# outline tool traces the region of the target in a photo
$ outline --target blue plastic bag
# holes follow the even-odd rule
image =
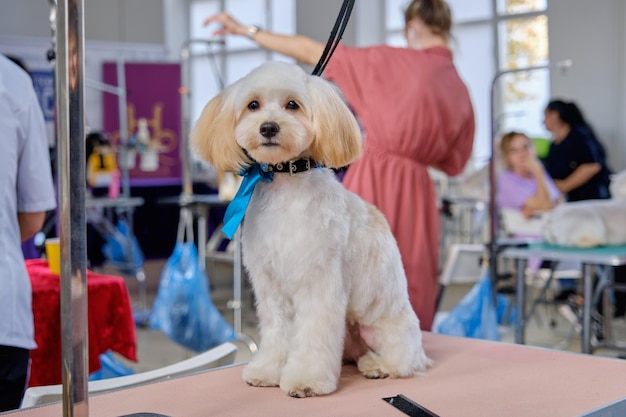
[[[500,340],[498,329],[499,314],[493,299],[492,285],[488,272],[488,268],[484,268],[485,272],[481,278],[465,296],[440,323],[436,330],[437,333],[455,336],[485,339],[490,340]]]
[[[128,265],[128,267],[122,267],[122,272],[132,274],[138,269],[143,266],[144,258],[143,253],[135,236],[130,241],[130,229],[126,220],[120,219],[117,223],[115,228],[110,228],[104,233],[105,243],[102,248],[102,252],[106,258],[115,263],[123,265]]]
[[[108,350],[99,356],[101,364],[101,369],[90,374],[89,377],[89,381],[93,381],[129,375],[135,374],[135,371],[131,368],[126,366],[115,358],[111,350]]]
[[[161,275],[157,296],[154,302],[150,322],[151,329],[161,330],[173,341],[189,349],[199,352],[205,351],[222,343],[236,339],[236,335],[234,330],[211,301],[206,273],[199,265],[197,249],[193,242],[184,242],[178,241],[171,256],[167,261]]]

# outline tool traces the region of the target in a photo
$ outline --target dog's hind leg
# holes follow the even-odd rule
[[[358,368],[361,373],[368,378],[405,377],[414,375],[418,372],[423,371],[433,363],[427,358],[422,345],[422,336],[417,317],[411,310],[398,315],[383,317],[367,328],[374,333],[368,345],[372,348],[358,360]]]

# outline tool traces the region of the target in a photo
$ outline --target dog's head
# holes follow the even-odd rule
[[[274,164],[304,157],[310,157],[319,163],[332,168],[342,167],[352,162],[360,155],[362,142],[359,126],[337,89],[331,84],[320,77],[308,75],[297,65],[280,62],[270,62],[258,67],[245,77],[226,88],[206,105],[192,132],[192,146],[200,157],[221,171],[238,171],[252,163],[245,152],[258,163]]]

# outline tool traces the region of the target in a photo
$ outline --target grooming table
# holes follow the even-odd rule
[[[591,314],[593,301],[612,279],[605,276],[612,272],[611,268],[606,268],[595,289],[593,283],[593,267],[608,267],[626,265],[626,245],[591,248],[584,248],[562,247],[539,242],[531,243],[524,247],[512,247],[503,250],[498,256],[514,260],[516,269],[516,303],[519,310],[518,319],[515,324],[515,342],[524,344],[525,338],[525,326],[528,318],[525,311],[525,289],[524,272],[528,259],[540,257],[545,260],[560,261],[576,261],[582,263],[583,289],[583,318],[581,342],[583,353],[592,353],[591,338]],[[602,347],[612,348],[617,346],[606,345]]]
[[[369,380],[360,375],[354,366],[344,366],[337,392],[327,396],[298,399],[289,397],[278,388],[261,388],[248,386],[242,379],[242,365],[233,366],[89,398],[90,415],[96,417],[119,416],[142,412],[158,413],[168,416],[203,417],[238,416],[273,417],[342,416],[407,416],[381,399],[402,394],[440,416],[486,417],[491,416],[524,417],[626,416],[626,361],[520,345],[424,333],[424,345],[429,356],[435,360],[435,365],[423,375],[404,379]],[[54,417],[62,415],[61,403],[23,410],[8,414],[23,417]]]

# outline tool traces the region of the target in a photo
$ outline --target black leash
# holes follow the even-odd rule
[[[342,37],[350,17],[354,3],[354,0],[344,0],[340,10],[336,21],[326,45],[323,53],[312,73],[312,75],[321,76],[324,70]]]

